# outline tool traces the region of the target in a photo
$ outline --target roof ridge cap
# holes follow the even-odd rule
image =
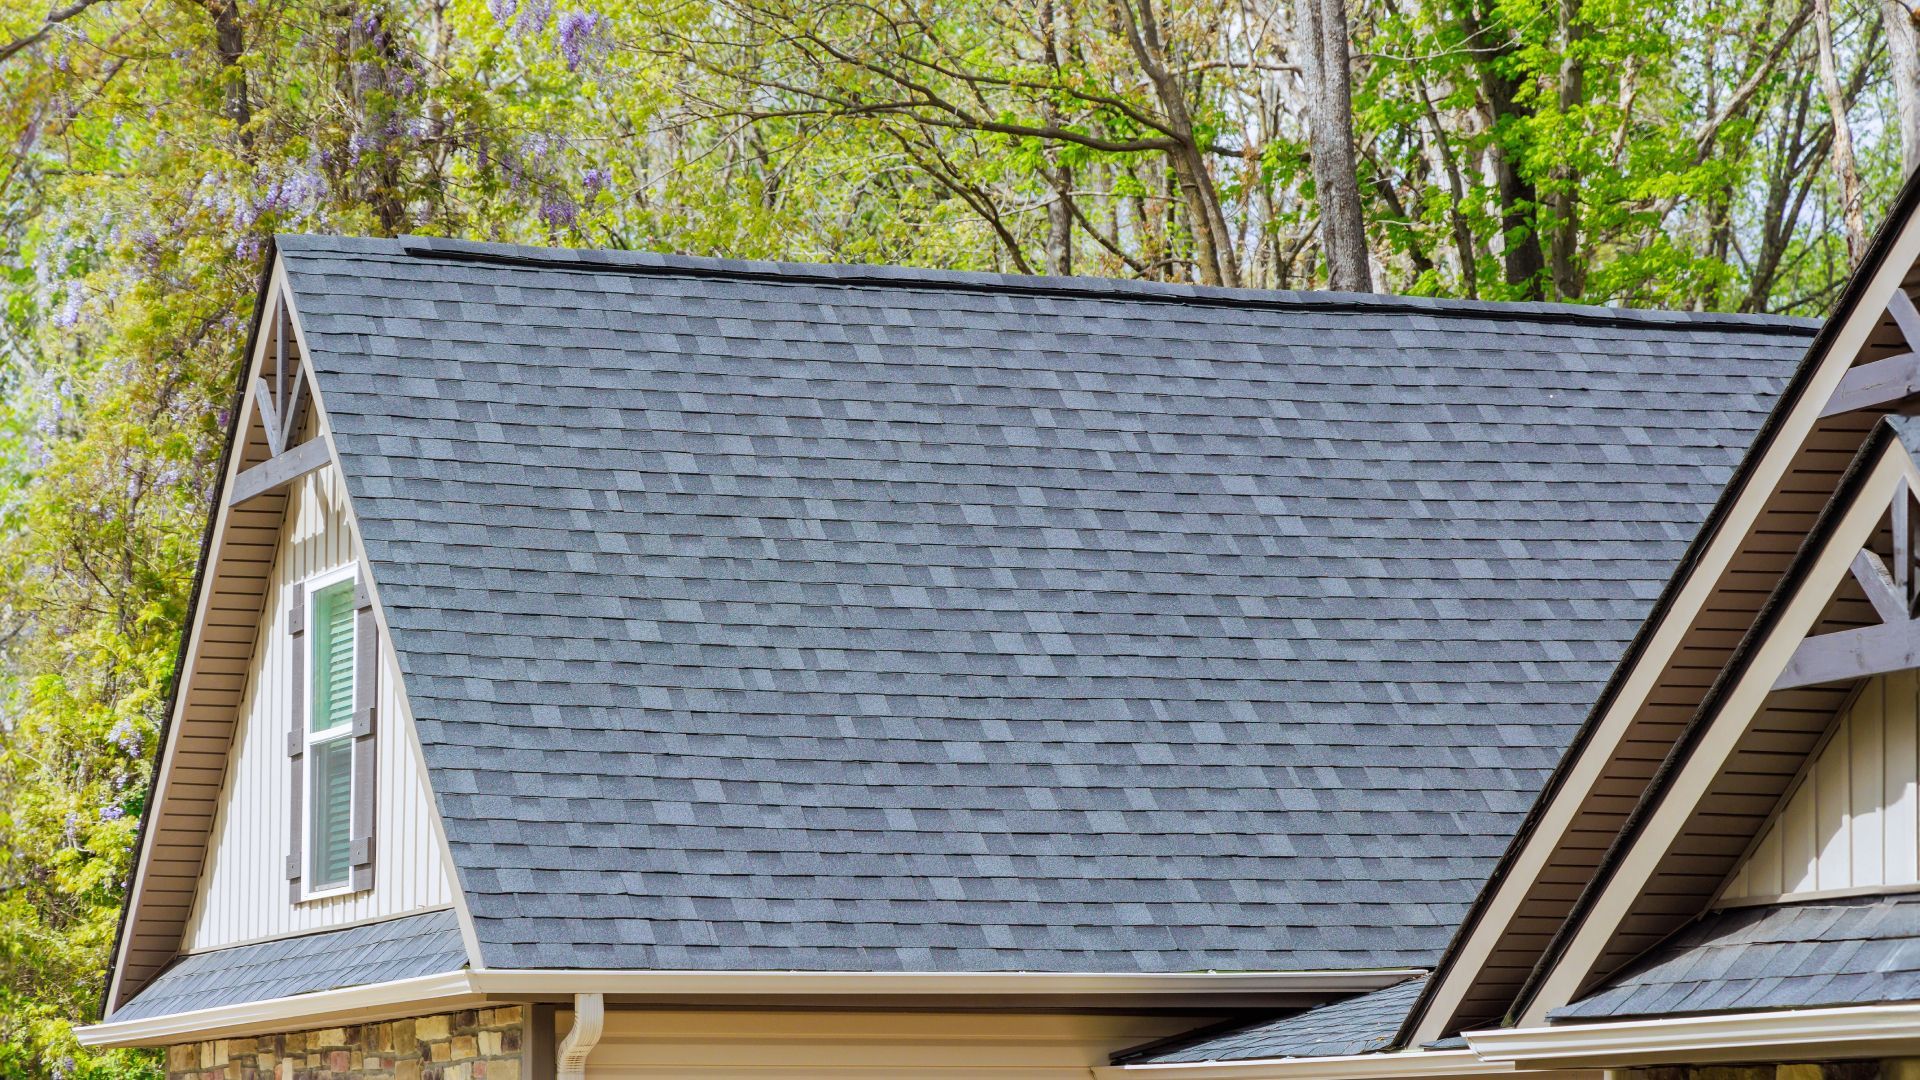
[[[393,253],[411,258],[585,272],[758,281],[774,284],[947,290],[992,295],[1050,296],[1077,299],[1110,299],[1257,310],[1340,313],[1396,313],[1448,319],[1500,319],[1538,323],[1636,328],[1661,326],[1794,336],[1814,334],[1822,320],[1787,316],[1590,306],[1564,303],[1462,300],[1390,294],[1232,288],[1096,277],[1047,277],[895,266],[750,260],[606,249],[546,247],[409,235],[381,242],[398,249]]]

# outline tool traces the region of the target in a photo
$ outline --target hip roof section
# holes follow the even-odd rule
[[[454,859],[487,967],[778,970],[1158,972],[1386,967],[1434,962],[1807,344],[1811,324],[1782,320],[1204,290],[292,236],[279,249],[399,660]]]

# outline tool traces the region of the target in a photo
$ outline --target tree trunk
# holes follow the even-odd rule
[[[1920,30],[1916,26],[1915,13],[1904,0],[1881,0],[1880,9],[1888,45],[1892,86],[1895,98],[1903,155],[1903,175],[1911,175],[1920,165]]]
[[[1848,114],[1846,95],[1839,78],[1832,40],[1832,18],[1829,0],[1814,0],[1814,19],[1819,58],[1820,81],[1827,101],[1833,132],[1831,158],[1836,176],[1841,188],[1842,211],[1846,229],[1850,265],[1858,265],[1867,243],[1860,183]]]
[[[1534,183],[1522,175],[1497,130],[1501,125],[1530,118],[1530,112],[1518,103],[1520,86],[1499,68],[1510,56],[1514,46],[1505,32],[1486,29],[1470,5],[1462,17],[1467,40],[1486,42],[1495,34],[1501,44],[1476,55],[1477,76],[1496,136],[1488,149],[1501,209],[1505,282],[1526,299],[1542,299],[1546,263],[1537,228],[1538,193]]]
[[[1073,212],[1071,188],[1073,174],[1070,167],[1054,165],[1048,172],[1047,178],[1054,188],[1054,196],[1047,209],[1048,231],[1046,246],[1046,273],[1057,276],[1070,276],[1073,272],[1072,242]]]
[[[1048,231],[1046,245],[1046,273],[1057,276],[1070,276],[1073,272],[1072,246],[1073,214],[1072,196],[1073,172],[1071,167],[1059,164],[1059,146],[1049,145],[1046,151],[1047,164],[1045,178],[1054,191],[1054,198],[1048,205]],[[1051,0],[1043,0],[1041,11],[1041,28],[1044,52],[1048,65],[1057,76],[1062,70],[1056,23],[1057,15]],[[1053,104],[1045,105],[1047,122],[1058,126],[1062,123]]]
[[[1367,292],[1372,286],[1354,148],[1346,0],[1299,0],[1301,56],[1312,90],[1309,120],[1309,138],[1322,245],[1327,259],[1329,288],[1339,291]]]
[[[1165,47],[1152,0],[1120,0],[1114,6],[1129,44],[1160,104],[1169,130],[1178,146],[1168,152],[1168,160],[1187,209],[1187,222],[1193,236],[1196,262],[1201,284],[1238,286],[1237,264],[1232,241],[1204,155],[1200,149],[1182,86],[1165,61]]]
[[[212,20],[215,31],[215,47],[222,66],[224,114],[235,126],[237,140],[245,157],[250,159],[253,143],[250,91],[244,66],[245,44],[244,26],[238,8],[238,0],[203,0],[203,6]]]
[[[1579,260],[1580,236],[1578,191],[1580,175],[1571,164],[1555,167],[1550,192],[1545,201],[1552,228],[1549,248],[1551,277],[1559,298],[1578,299],[1584,290],[1584,269]],[[1558,79],[1558,105],[1563,114],[1575,109],[1584,101],[1584,64],[1578,57],[1577,44],[1582,32],[1579,20],[1579,0],[1559,0],[1560,34],[1563,50]]]

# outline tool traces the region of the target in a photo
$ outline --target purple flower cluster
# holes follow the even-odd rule
[[[75,286],[69,289],[60,308],[53,316],[54,325],[61,329],[70,329],[78,323],[82,311],[83,296],[79,287]]]
[[[552,16],[553,8],[553,0],[526,0],[521,6],[514,27],[514,35],[522,37],[539,34],[545,30]]]
[[[539,212],[540,219],[551,228],[559,228],[571,226],[576,222],[578,215],[578,205],[566,191],[556,186],[552,186],[543,190]]]
[[[108,739],[123,752],[131,756],[136,756],[140,753],[144,740],[141,734],[134,725],[123,718],[115,724],[108,734]]]
[[[600,167],[586,169],[582,177],[582,183],[587,203],[591,203],[607,188],[611,180],[610,170]]]
[[[570,71],[578,71],[581,66],[605,51],[606,45],[604,37],[605,21],[601,15],[593,11],[571,10],[561,15],[557,27],[556,39],[558,48]]]

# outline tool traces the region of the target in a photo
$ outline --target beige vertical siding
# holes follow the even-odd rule
[[[1758,844],[1734,874],[1722,896],[1723,902],[1754,901],[1838,890],[1859,890],[1920,884],[1920,842],[1916,828],[1916,776],[1920,774],[1920,673],[1908,671],[1872,679],[1865,685],[1784,806],[1765,829]]]
[[[721,1011],[609,1010],[604,1036],[589,1056],[587,1071],[592,1080],[649,1080],[672,1077],[705,1080],[832,1080],[922,1077],[932,1080],[1089,1080],[1092,1067],[1106,1065],[1110,1053],[1203,1026],[1207,1019],[1031,1012],[1012,1014],[827,1011],[741,1012]],[[557,1033],[562,1036],[571,1026],[571,1014],[562,1009],[557,1018]]]
[[[241,718],[183,951],[203,950],[445,906],[453,899],[408,723],[395,657],[383,640],[378,733],[379,776],[373,889],[365,892],[299,904],[291,903],[285,872],[288,838],[290,763],[286,752],[289,688],[288,588],[310,577],[353,562],[345,493],[335,470],[328,467],[296,484],[276,558],[254,660],[240,707]]]

